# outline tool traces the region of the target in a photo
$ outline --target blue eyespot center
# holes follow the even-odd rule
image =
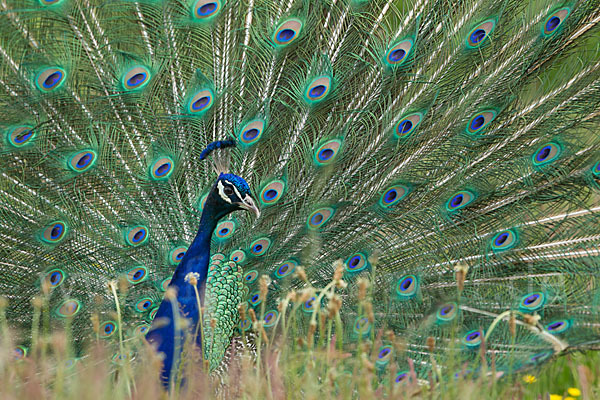
[[[502,233],[496,238],[495,243],[496,246],[500,246],[505,243],[509,236],[509,234],[507,233]]]
[[[335,152],[331,149],[326,148],[328,149],[323,149],[319,154],[319,158],[321,161],[325,161],[329,159],[333,156]]]
[[[403,121],[399,124],[397,129],[399,134],[404,134],[408,132],[412,129],[413,125],[413,123],[409,120],[408,119]]]
[[[448,315],[452,310],[453,312],[454,306],[452,305],[447,305],[440,310],[440,314],[443,316],[444,316]]]
[[[397,193],[396,189],[392,189],[386,193],[385,197],[385,201],[386,203],[390,203],[394,201],[397,197]]]
[[[156,171],[156,175],[158,176],[162,176],[166,174],[170,169],[171,168],[171,164],[167,162],[159,166]]]
[[[561,328],[566,324],[562,321],[558,321],[558,322],[553,323],[548,326],[548,330],[556,330]]]
[[[485,123],[485,119],[484,117],[480,115],[473,119],[473,120],[471,123],[471,130],[477,130],[481,128],[484,124]]]
[[[226,235],[229,231],[229,229],[228,228],[224,228],[220,230],[220,234],[222,235]]]
[[[553,16],[547,21],[546,26],[546,30],[549,32],[551,32],[557,28],[561,21],[557,16]]]
[[[295,35],[295,32],[291,29],[284,29],[279,32],[277,36],[277,40],[283,43],[286,43],[293,39]]]
[[[198,9],[198,15],[202,16],[206,16],[214,12],[217,8],[217,4],[213,2],[214,3],[208,3],[204,5]]]
[[[311,222],[313,225],[317,225],[321,223],[323,220],[323,215],[319,213],[316,213],[312,218]]]
[[[259,296],[260,295],[256,294],[252,296],[251,301],[254,303],[258,301],[259,300]]]
[[[63,226],[60,224],[56,224],[53,228],[51,232],[51,239],[55,239],[59,238],[63,231]]]
[[[207,96],[203,97],[202,97],[194,102],[192,105],[192,109],[195,110],[199,110],[203,108],[210,102],[210,98]]]
[[[540,150],[536,156],[536,161],[540,162],[545,160],[547,158],[551,151],[551,146],[545,146]]]
[[[391,349],[387,347],[383,349],[379,352],[378,358],[381,358],[380,359],[385,357],[390,354],[391,350]]]
[[[259,134],[259,130],[255,128],[253,128],[243,132],[243,138],[246,140],[251,140],[255,139],[258,135]]]
[[[358,256],[354,256],[350,261],[349,264],[351,268],[355,268],[359,263],[361,259],[361,257],[357,255]]]
[[[406,53],[407,52],[403,49],[396,49],[389,54],[389,60],[393,62],[397,62],[401,60],[405,57]]]
[[[404,279],[400,286],[402,291],[404,291],[408,289],[411,285],[413,283],[413,279],[411,277],[407,277],[409,278]]]
[[[127,82],[128,86],[133,87],[137,86],[142,83],[146,80],[147,76],[145,73],[138,73],[136,74],[130,78],[129,78]]]
[[[470,41],[474,44],[480,43],[485,37],[486,35],[486,31],[483,29],[477,29],[471,34],[470,39]]]
[[[282,265],[279,270],[279,274],[284,274],[288,271],[289,267],[289,264],[285,263],[287,264]]]
[[[311,297],[308,301],[305,302],[305,306],[308,310],[309,309],[313,307],[313,304],[316,299],[315,297]]]
[[[92,154],[91,153],[87,153],[81,157],[78,161],[76,165],[78,168],[82,168],[88,165],[92,158]]]
[[[309,91],[309,96],[313,98],[316,97],[320,97],[326,91],[326,87],[323,85],[317,85]]]
[[[142,240],[145,236],[146,235],[145,230],[141,229],[143,230],[138,231],[133,237],[133,242],[137,242],[136,243]]]
[[[177,254],[176,257],[177,260],[181,260],[184,257],[185,253],[186,252],[181,252]]]
[[[263,248],[264,247],[260,244],[258,244],[254,246],[253,250],[256,252],[260,252]]]
[[[473,332],[467,335],[466,340],[470,342],[471,341],[473,341],[480,337],[480,332],[476,331],[477,332]]]
[[[264,196],[266,200],[270,200],[274,199],[277,195],[278,193],[277,191],[273,189],[270,189],[265,192]]]
[[[44,81],[43,84],[44,88],[49,89],[53,87],[58,83],[59,83],[62,78],[63,74],[59,71],[56,71],[48,76]]]
[[[396,383],[398,383],[404,380],[408,375],[407,373],[402,373],[398,374],[395,380]]]
[[[450,205],[453,207],[455,207],[459,206],[462,202],[464,198],[463,194],[457,194],[452,200]]]
[[[14,142],[18,144],[21,144],[27,141],[33,135],[33,131],[31,130],[27,130],[18,135],[14,138]]]
[[[142,277],[143,273],[141,270],[139,270],[134,273],[133,278],[136,280],[140,279]]]
[[[530,296],[529,296],[524,300],[524,304],[529,305],[530,305],[533,303],[540,297],[539,294],[534,294]]]

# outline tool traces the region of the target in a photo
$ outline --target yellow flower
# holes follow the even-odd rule
[[[537,381],[536,377],[532,375],[527,375],[523,377],[523,381],[527,383],[531,384]]]
[[[573,388],[573,387],[568,389],[568,393],[570,396],[577,397],[581,395],[581,391],[577,388]]]
[[[563,396],[562,395],[554,394],[550,394],[550,399],[548,400],[563,400]]]

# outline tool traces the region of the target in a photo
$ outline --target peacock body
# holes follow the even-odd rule
[[[262,311],[261,329],[275,329],[288,290],[327,286],[340,264],[344,283],[338,289],[346,345],[374,337],[379,330],[391,330],[406,341],[406,355],[417,362],[417,373],[425,376],[431,367],[429,352],[447,352],[478,360],[482,344],[500,372],[532,366],[568,350],[589,348],[598,345],[600,253],[600,112],[599,1],[434,0],[230,1],[194,0],[95,1],[91,0],[13,0],[0,2],[0,125],[3,138],[0,163],[0,293],[8,299],[7,318],[23,355],[41,333],[68,325],[79,353],[95,338],[115,341],[143,334],[166,355],[162,379],[167,382],[189,332],[215,369],[233,339],[254,325],[247,313],[240,321],[238,305]],[[398,364],[398,381],[407,376],[407,357],[397,357],[389,343],[382,343],[376,365]],[[316,292],[301,305],[307,321],[332,299]],[[372,310],[360,306],[365,276],[373,279]],[[225,149],[211,143],[233,137],[237,147]],[[266,299],[258,285],[260,275],[269,275]],[[191,319],[191,328],[175,327],[178,317]],[[41,296],[47,305],[41,309],[31,300]],[[198,304],[207,310],[201,322]]]

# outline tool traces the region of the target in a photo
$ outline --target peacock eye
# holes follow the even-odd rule
[[[230,186],[225,186],[224,189],[224,193],[229,196],[232,195],[233,195],[234,191],[233,190]]]

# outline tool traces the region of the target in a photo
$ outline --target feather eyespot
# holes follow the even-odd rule
[[[266,313],[264,317],[264,322],[263,326],[266,327],[271,327],[275,325],[277,321],[279,313],[275,310],[271,310]]]
[[[44,92],[50,92],[60,87],[64,83],[66,76],[66,72],[62,68],[56,67],[52,67],[44,70],[39,73],[36,78],[36,84],[39,89]]]
[[[545,329],[552,334],[556,335],[564,332],[569,329],[571,325],[571,321],[564,319],[566,320],[557,320],[550,323],[545,326]]]
[[[535,364],[540,363],[551,357],[553,353],[548,351],[547,352],[543,352],[532,355],[529,360],[529,363]]]
[[[68,229],[66,223],[61,221],[55,221],[48,225],[43,231],[41,237],[42,240],[47,243],[54,244],[59,242],[64,239]]]
[[[501,232],[495,235],[492,239],[492,249],[496,252],[507,250],[515,246],[517,242],[517,233],[510,229]]]
[[[255,144],[261,137],[265,129],[266,123],[263,119],[255,119],[246,123],[239,131],[238,136],[241,143],[243,145],[249,146]]]
[[[26,357],[27,355],[27,349],[25,346],[19,345],[20,346],[16,346],[13,351],[13,355],[15,359],[20,360]]]
[[[359,252],[354,254],[347,259],[345,263],[345,270],[351,273],[356,273],[362,271],[367,268],[369,264],[368,264],[366,256],[362,253]]]
[[[171,264],[178,264],[181,262],[187,251],[187,246],[179,246],[172,249],[169,253],[169,260]]]
[[[307,224],[309,229],[315,230],[320,228],[324,226],[331,218],[335,212],[333,208],[328,207],[324,207],[316,210],[311,213],[307,219]]]
[[[126,277],[128,281],[132,284],[137,284],[146,280],[148,273],[148,271],[146,267],[142,266],[138,266],[129,270]]]
[[[159,309],[159,306],[155,306],[157,307],[152,308],[148,315],[147,320],[151,321],[154,320],[155,317]]]
[[[315,305],[316,298],[317,297],[313,296],[312,297],[305,301],[302,305],[302,310],[307,313],[312,313],[314,312],[316,308]]]
[[[49,288],[52,289],[57,287],[62,284],[65,278],[65,273],[60,269],[53,269],[46,273],[45,278],[44,276],[44,281]]]
[[[148,298],[143,298],[136,302],[135,307],[135,311],[142,313],[148,310],[153,306],[154,302],[152,299]]]
[[[160,290],[164,292],[167,290],[171,282],[171,278],[167,278],[163,280],[160,285]]]
[[[215,233],[217,239],[223,240],[227,239],[231,237],[235,231],[236,227],[235,223],[232,221],[223,221],[216,226]]]
[[[561,148],[558,144],[550,142],[544,145],[537,150],[532,157],[532,159],[534,166],[539,166],[547,164],[557,160],[561,153]]]
[[[342,144],[341,140],[337,139],[333,139],[321,145],[314,154],[314,159],[317,165],[322,166],[327,165],[334,161],[338,154]]]
[[[552,35],[557,32],[564,21],[570,13],[570,7],[565,7],[554,12],[546,19],[542,27],[542,34],[547,37]]]
[[[263,237],[265,238],[260,238],[252,242],[250,246],[250,251],[252,255],[257,256],[261,256],[265,254],[269,248],[271,244],[271,242],[269,238]]]
[[[396,204],[406,197],[410,191],[410,189],[407,185],[398,184],[388,188],[382,195],[379,201],[379,205],[384,208],[389,208]]]
[[[246,255],[244,251],[240,249],[237,250],[231,253],[230,258],[230,260],[235,262],[237,263],[241,263],[246,260]]]
[[[81,304],[78,300],[74,299],[67,299],[56,309],[56,313],[59,317],[66,318],[75,316],[81,309]]]
[[[546,300],[545,295],[541,292],[533,292],[523,296],[520,302],[519,307],[522,312],[532,312],[541,309],[544,305]]]
[[[93,167],[96,162],[97,156],[96,152],[92,150],[83,150],[71,156],[67,164],[70,169],[78,173],[86,171],[92,167]]]
[[[460,191],[453,196],[447,201],[446,206],[447,211],[455,211],[463,208],[468,205],[475,200],[475,195],[468,191]]]
[[[131,246],[138,246],[146,242],[148,238],[148,228],[142,225],[138,225],[131,228],[125,232],[125,239],[127,243]]]
[[[215,16],[218,14],[222,7],[221,1],[207,0],[199,0],[194,3],[193,9],[193,15],[195,19],[201,20],[205,20]]]
[[[436,313],[436,318],[439,323],[445,323],[450,321],[454,319],[458,313],[458,308],[456,303],[452,302],[450,303],[446,303],[441,305],[438,309]]]
[[[172,173],[174,169],[174,164],[173,160],[169,157],[165,156],[158,159],[154,161],[150,167],[149,171],[151,179],[160,180],[167,180]]]
[[[245,319],[240,321],[239,326],[240,330],[244,332],[244,331],[248,331],[252,326],[252,321],[248,318],[246,317]]]
[[[399,279],[396,285],[396,293],[399,299],[409,299],[414,297],[417,293],[419,286],[419,281],[415,275],[408,275]]]
[[[400,371],[396,376],[394,381],[396,384],[405,382],[404,383],[408,382],[409,378],[409,371]]]
[[[20,126],[9,130],[7,133],[7,137],[8,143],[17,148],[23,147],[31,143],[35,136],[35,132],[31,126]]]
[[[489,36],[495,28],[496,22],[494,19],[490,19],[483,22],[478,25],[471,30],[468,35],[466,41],[468,48],[475,48],[481,46]]]
[[[321,101],[325,99],[329,94],[332,81],[331,76],[323,75],[312,80],[308,85],[305,91],[304,99],[310,103],[316,103]]]
[[[214,102],[214,97],[213,92],[209,89],[203,89],[191,97],[187,104],[187,111],[191,114],[196,114],[200,115],[207,111],[211,108]]]
[[[263,205],[270,205],[274,204],[280,200],[284,193],[286,186],[284,180],[273,180],[268,183],[264,186],[260,192],[260,200]]]
[[[600,162],[597,162],[592,168],[592,173],[596,176],[600,176]]]
[[[386,63],[390,66],[396,67],[402,64],[409,58],[408,55],[410,54],[413,44],[413,40],[409,39],[401,41],[391,47],[387,52],[385,58]]]
[[[147,323],[141,323],[134,328],[134,335],[136,336],[140,335],[144,335],[149,331],[150,325]]]
[[[464,335],[462,340],[465,345],[472,348],[474,347],[478,347],[482,342],[483,336],[483,332],[480,330],[473,330],[468,332]]]
[[[248,271],[244,276],[244,282],[249,285],[253,283],[257,280],[258,276],[259,275],[257,270],[250,270],[252,271]]]
[[[259,292],[255,292],[251,294],[249,300],[250,305],[254,307],[261,303],[260,293]]]
[[[103,323],[102,323],[99,330],[100,336],[100,337],[104,338],[108,338],[112,336],[117,330],[117,326],[115,322],[111,321],[107,321]]]
[[[377,357],[376,361],[376,365],[381,368],[387,365],[391,359],[393,354],[393,347],[390,345],[384,345],[379,348]]]
[[[297,262],[292,260],[288,260],[281,264],[277,270],[275,272],[275,276],[278,278],[283,278],[288,276],[294,272],[298,264]]]
[[[363,337],[368,336],[370,332],[372,327],[370,322],[368,318],[363,316],[360,316],[356,318],[356,319],[353,326],[353,329],[355,333],[362,336]]]
[[[298,19],[294,18],[290,18],[279,25],[273,34],[271,39],[275,45],[281,47],[286,46],[290,44],[296,40],[300,35],[303,26],[302,22]]]
[[[40,3],[45,6],[55,5],[63,1],[64,0],[40,0]]]
[[[124,73],[122,77],[121,82],[123,89],[130,91],[135,90],[141,89],[146,86],[149,82],[151,77],[150,71],[144,66],[135,66]]]
[[[495,118],[497,114],[495,110],[487,110],[477,114],[470,119],[468,123],[466,128],[466,132],[470,135],[474,135],[479,133],[483,131]]]
[[[394,137],[401,139],[407,138],[413,134],[416,130],[420,124],[423,118],[423,113],[419,112],[406,115],[397,122],[394,127]]]

